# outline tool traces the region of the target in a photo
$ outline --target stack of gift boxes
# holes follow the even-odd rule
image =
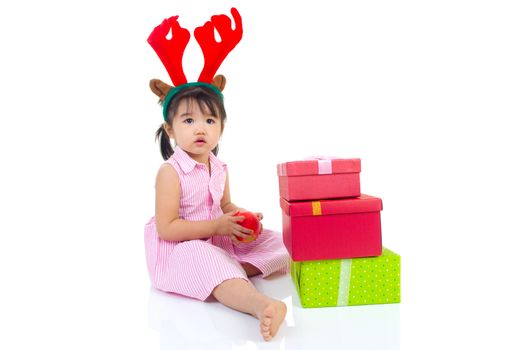
[[[375,304],[396,303],[400,302],[400,259],[399,255],[382,246],[380,210],[382,210],[382,202],[380,198],[361,194],[359,176],[361,169],[360,159],[343,159],[319,157],[313,159],[277,164],[283,227],[283,240],[291,258],[291,275],[298,292],[303,307],[318,307]]]

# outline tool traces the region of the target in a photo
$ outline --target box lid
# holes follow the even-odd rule
[[[277,165],[277,174],[280,176],[303,176],[307,175],[347,173],[359,173],[361,170],[361,162],[359,158],[350,158],[318,157],[313,157],[308,159],[283,163]]]
[[[286,214],[290,216],[307,216],[324,215],[341,214],[367,212],[373,212],[382,210],[382,200],[379,198],[363,194],[362,193],[359,197],[339,199],[332,199],[316,201],[306,201],[290,202],[282,198],[280,200],[281,207]]]

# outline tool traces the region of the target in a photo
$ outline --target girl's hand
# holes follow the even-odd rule
[[[236,211],[232,211],[225,214],[215,220],[216,226],[215,235],[222,235],[229,236],[234,243],[239,243],[236,237],[240,237],[240,239],[244,239],[252,234],[254,232],[250,229],[245,228],[237,223],[244,220],[244,216],[233,216],[238,210]]]
[[[257,212],[255,213],[259,221],[260,221],[261,221],[263,218],[263,214],[259,212]],[[260,230],[261,234],[263,230],[264,229],[262,223],[260,222]]]

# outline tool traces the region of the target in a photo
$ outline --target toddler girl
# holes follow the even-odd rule
[[[223,304],[236,310],[253,315],[260,321],[260,332],[265,340],[270,340],[276,333],[286,314],[286,307],[284,303],[266,296],[255,289],[248,277],[260,274],[265,277],[275,272],[287,273],[289,258],[278,233],[263,228],[257,239],[249,243],[240,243],[237,238],[243,239],[253,232],[238,223],[245,218],[234,213],[246,211],[231,202],[227,166],[216,157],[218,150],[218,143],[224,128],[226,117],[221,91],[226,83],[223,75],[210,79],[213,74],[209,73],[197,83],[182,83],[172,87],[158,80],[151,80],[151,89],[161,98],[165,122],[157,131],[162,156],[166,161],[159,169],[156,180],[155,216],[145,226],[145,242],[148,271],[153,286],[158,289],[198,299],[203,301],[211,295]],[[174,44],[171,40],[185,40],[185,29],[180,28],[176,18],[172,17],[155,28],[148,41],[154,48],[166,66],[160,45]],[[237,26],[234,33],[241,28],[240,17],[234,8],[232,12]],[[212,22],[225,40],[225,31],[218,27],[213,15]],[[166,39],[167,28],[172,29],[172,39]],[[263,217],[261,213],[256,213],[260,221]],[[175,147],[170,142],[174,139]]]

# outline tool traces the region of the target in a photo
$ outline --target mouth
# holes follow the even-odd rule
[[[206,143],[205,139],[197,139],[196,141],[195,139],[195,144],[202,145]]]

